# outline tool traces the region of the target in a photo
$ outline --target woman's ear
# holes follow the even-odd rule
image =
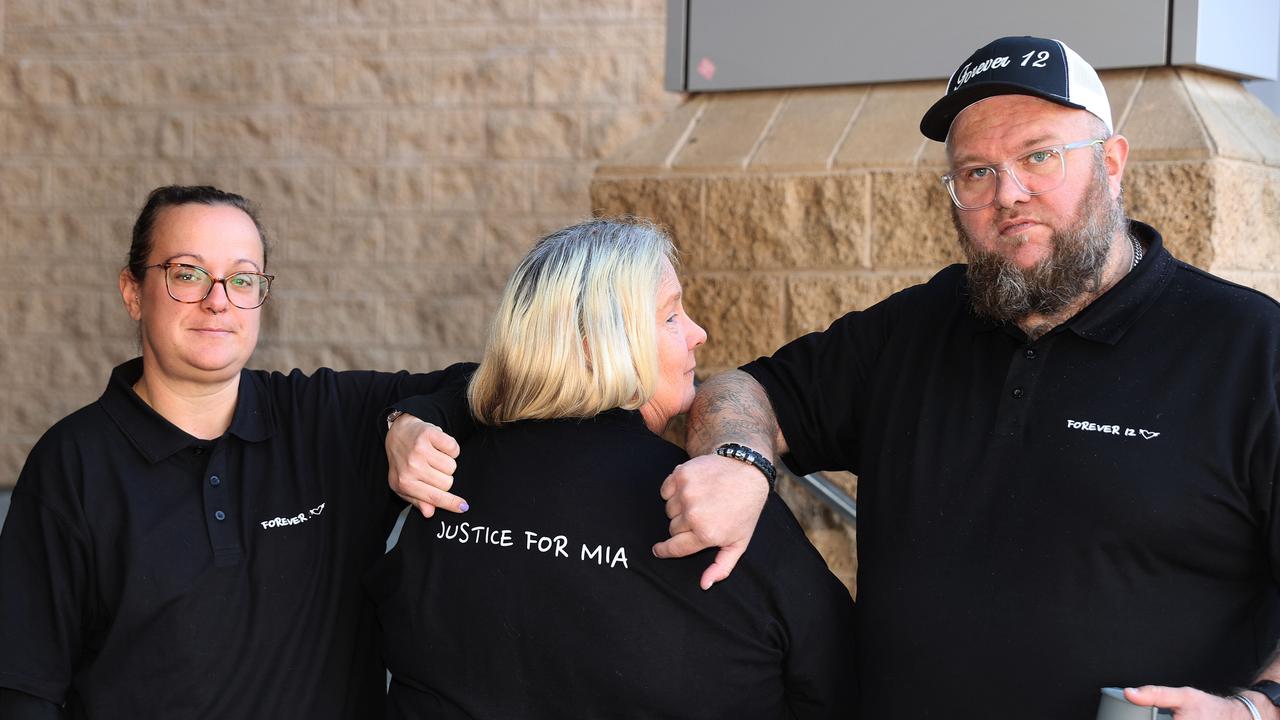
[[[126,266],[119,274],[118,283],[123,303],[131,318],[136,322],[141,320],[141,285]]]

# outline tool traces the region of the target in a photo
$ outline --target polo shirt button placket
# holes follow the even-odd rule
[[[1027,348],[1024,352],[1024,357],[1029,360],[1033,360],[1037,357],[1037,353],[1035,349],[1031,348]]]
[[[1025,395],[1025,390],[1021,387],[1014,387],[1011,392],[1011,397],[1015,399],[1022,399]]]

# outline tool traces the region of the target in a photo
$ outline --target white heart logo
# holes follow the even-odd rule
[[[325,507],[325,503],[321,503],[320,505],[314,508],[309,511],[312,516],[319,516],[323,511]]]
[[[1140,429],[1139,432],[1143,438],[1148,440],[1156,437],[1161,434],[1158,432],[1154,432],[1143,429]]]

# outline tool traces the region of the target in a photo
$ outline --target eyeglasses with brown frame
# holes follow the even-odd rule
[[[201,302],[207,298],[215,284],[221,283],[229,302],[240,309],[254,309],[260,307],[267,298],[274,275],[249,271],[233,273],[223,278],[214,278],[210,272],[198,266],[182,263],[169,262],[147,266],[143,269],[161,269],[165,271],[166,292],[175,301],[189,304]]]

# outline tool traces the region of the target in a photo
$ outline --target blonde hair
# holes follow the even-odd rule
[[[526,419],[589,417],[613,408],[637,409],[652,397],[657,381],[656,297],[662,277],[664,258],[675,265],[675,252],[669,237],[651,222],[629,218],[601,218],[566,227],[541,239],[517,267],[505,288],[493,320],[484,356],[468,388],[469,405],[478,422],[495,425]]]

